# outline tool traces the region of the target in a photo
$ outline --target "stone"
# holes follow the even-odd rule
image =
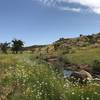
[[[71,78],[73,78],[73,82],[78,82],[84,84],[82,83],[87,83],[89,81],[93,80],[93,79],[92,75],[88,72],[84,70],[79,70],[81,71],[75,71],[71,74]]]

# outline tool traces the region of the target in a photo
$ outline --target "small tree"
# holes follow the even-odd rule
[[[49,47],[47,47],[46,50],[47,53],[49,53]]]
[[[53,45],[54,47],[55,52],[59,47],[59,45],[60,44],[56,43]]]
[[[7,54],[7,51],[9,47],[10,43],[4,42],[6,43],[1,43],[0,48],[1,46],[1,51],[6,54]]]
[[[20,40],[15,39],[13,40],[12,41],[12,49],[13,53],[16,53],[16,55],[19,51],[22,52],[22,49],[24,45],[24,42]]]

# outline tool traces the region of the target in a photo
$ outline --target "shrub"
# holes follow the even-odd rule
[[[99,71],[100,71],[100,61],[98,60],[94,60],[93,62],[93,66],[92,64],[94,70]]]

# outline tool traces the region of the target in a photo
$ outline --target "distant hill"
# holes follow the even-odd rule
[[[28,50],[33,51],[31,50],[35,51],[34,50],[48,47],[52,47],[53,49],[53,46],[55,50],[60,48],[71,47],[81,47],[92,46],[97,47],[95,46],[100,47],[100,33],[96,33],[98,34],[86,35],[81,35],[80,33],[80,36],[76,38],[61,38],[53,43],[52,42],[51,46],[47,45],[35,45],[27,47],[24,47],[24,50]]]
[[[55,42],[54,43],[55,45],[62,46],[87,46],[95,44],[100,44],[100,33],[96,33],[98,34],[86,35],[88,36],[83,35],[79,35],[81,36],[77,38],[70,38],[64,39],[66,38],[61,38]]]
[[[45,45],[34,45],[32,46],[24,47],[24,50],[31,50],[29,51],[36,49],[37,48],[41,48],[47,46]]]

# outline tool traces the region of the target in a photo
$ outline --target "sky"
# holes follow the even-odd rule
[[[0,43],[3,42],[8,41],[9,43],[12,39],[16,38],[17,39],[22,39],[24,42],[26,47],[27,46],[32,45],[49,44],[63,37],[65,38],[74,37],[78,37],[80,33],[81,34],[85,35],[89,34],[96,33],[100,32],[100,0],[0,0]]]

